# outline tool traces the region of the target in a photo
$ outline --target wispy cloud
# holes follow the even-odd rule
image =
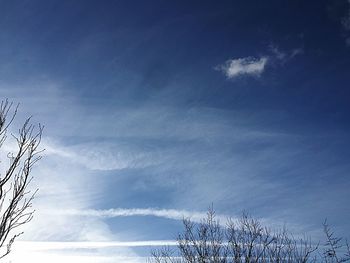
[[[225,74],[227,78],[232,79],[243,75],[258,76],[264,71],[268,61],[267,57],[254,58],[256,57],[244,57],[246,58],[242,58],[232,59],[228,60],[222,65],[217,66],[216,69],[221,71]]]
[[[70,209],[68,210],[57,210],[49,211],[50,214],[68,215],[75,216],[86,216],[90,217],[111,218],[119,217],[140,216],[152,216],[166,218],[168,219],[181,220],[185,218],[189,218],[195,222],[199,222],[206,217],[207,213],[203,212],[183,210],[169,209],[141,208],[132,208],[128,209],[122,208],[112,208],[114,209],[100,210],[93,209],[83,210]],[[229,216],[221,215],[216,215],[216,217],[220,222],[224,223]]]
[[[177,240],[144,240],[142,241],[108,241],[100,242],[102,241],[92,242],[93,241],[85,242],[64,241],[56,242],[52,242],[48,241],[46,242],[24,241],[19,241],[16,245],[17,247],[25,249],[38,250],[48,250],[71,249],[79,249],[77,248],[84,249],[102,248],[113,247],[137,247],[160,246],[173,246],[177,245]]]
[[[347,46],[350,46],[350,37],[349,33],[350,29],[350,0],[348,0],[348,12],[346,16],[342,17],[341,22],[343,28],[345,32],[345,42]]]
[[[136,263],[145,262],[145,258],[130,252],[129,247],[144,247],[168,245],[173,245],[174,242],[170,241],[161,241],[123,242],[23,242],[19,241],[14,244],[15,249],[8,257],[9,262],[18,263],[30,260],[32,262],[49,262],[56,263],[64,261],[64,262],[107,263],[117,262]]]
[[[289,171],[285,177],[301,180],[299,174],[314,174],[313,162],[320,160],[322,164],[327,165],[322,156],[311,154],[307,147],[312,147],[313,143],[305,143],[306,139],[296,138],[294,134],[281,134],[266,126],[265,122],[280,120],[280,116],[273,112],[260,111],[258,115],[239,111],[204,108],[188,109],[176,109],[169,107],[157,107],[147,105],[133,109],[129,107],[114,109],[107,105],[97,109],[71,104],[69,100],[52,92],[51,96],[38,96],[38,100],[20,99],[27,113],[37,105],[38,119],[43,120],[47,127],[46,133],[51,138],[43,137],[43,147],[47,149],[43,162],[36,168],[33,185],[38,185],[40,189],[35,205],[37,211],[33,221],[25,228],[25,240],[48,241],[104,241],[109,242],[123,240],[123,233],[118,228],[114,233],[111,229],[128,216],[141,218],[129,218],[142,221],[147,216],[180,220],[184,217],[190,217],[193,221],[205,218],[205,208],[212,202],[222,211],[234,211],[239,213],[243,207],[254,213],[274,219],[288,216],[288,222],[300,223],[295,217],[315,212],[308,207],[297,205],[307,198],[313,202],[316,198],[314,192],[296,195],[293,188],[287,188],[282,175]],[[66,255],[61,255],[66,262],[120,262],[100,258],[106,254],[102,252],[96,255],[96,261],[89,261],[92,257],[81,255],[68,255],[72,259],[66,260]],[[141,228],[132,227],[126,237],[135,236],[136,241],[148,237]],[[61,105],[65,105],[62,118],[51,119],[54,113],[59,111]],[[115,207],[122,206],[129,209],[85,210],[89,208]],[[160,207],[187,209],[185,210],[161,209],[144,208],[135,210],[131,207]],[[49,208],[67,212],[59,214],[48,214]],[[342,184],[343,190],[342,199],[346,200],[346,185]],[[170,202],[157,203],[160,195]],[[268,53],[269,65],[274,59],[272,54]],[[314,191],[320,192],[323,187],[317,188],[313,182]],[[128,251],[118,253],[123,256],[132,253]],[[287,205],[291,209],[281,215],[280,211],[286,211]],[[331,207],[322,201],[322,207]],[[23,254],[23,250],[17,249],[18,253]],[[112,217],[116,220],[104,220]],[[294,169],[296,162],[299,169]],[[340,174],[333,171],[329,174]],[[283,119],[289,118],[283,114]],[[266,203],[272,204],[266,207]]]
[[[130,167],[144,167],[153,164],[152,160],[150,160],[150,156],[146,153],[142,153],[136,149],[125,149],[126,147],[122,145],[113,146],[106,143],[86,143],[73,146],[64,146],[52,139],[48,138],[43,142],[46,150],[45,154],[61,158],[67,161],[71,161],[88,169],[104,171],[124,169]],[[118,147],[118,149],[114,148]]]
[[[303,54],[304,51],[303,48],[296,48],[289,50],[284,50],[280,48],[280,47],[276,45],[271,43],[269,46],[269,51],[272,53],[269,59],[278,60],[283,63],[284,63],[297,56]]]
[[[348,31],[350,30],[350,1],[348,1],[349,9],[347,16],[343,17],[343,19],[341,21],[344,29]]]

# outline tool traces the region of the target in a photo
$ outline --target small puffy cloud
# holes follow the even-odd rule
[[[244,75],[248,75],[259,76],[264,70],[268,61],[267,57],[256,58],[252,57],[247,57],[245,58],[231,59],[225,62],[225,64],[217,66],[216,69],[221,71],[225,74],[227,78],[231,79]]]

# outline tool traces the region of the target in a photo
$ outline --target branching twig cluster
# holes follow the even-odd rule
[[[322,254],[323,260],[326,263],[339,263],[350,262],[350,248],[349,244],[346,239],[345,243],[345,247],[342,242],[342,238],[335,236],[334,231],[332,231],[327,222],[327,219],[323,224],[324,231],[326,238],[325,248],[324,249]]]
[[[13,233],[13,230],[24,224],[28,223],[33,217],[32,201],[36,192],[32,192],[28,190],[28,186],[32,179],[30,175],[33,165],[41,159],[41,152],[38,148],[40,144],[43,128],[40,124],[37,128],[30,123],[31,118],[28,118],[18,132],[18,135],[10,134],[16,143],[16,151],[7,154],[9,161],[8,167],[0,176],[0,247],[1,251],[0,255],[0,259],[4,257],[10,253],[12,244],[18,236],[22,234],[21,232]],[[8,129],[13,122],[17,112],[18,106],[16,106],[11,116],[10,114],[13,104],[6,101],[1,102],[0,109],[0,146],[1,148],[8,138]]]
[[[309,238],[296,238],[284,228],[276,231],[270,229],[263,226],[260,221],[249,216],[245,213],[237,220],[229,219],[226,226],[221,226],[216,218],[213,209],[209,209],[207,216],[201,223],[195,223],[188,219],[183,219],[184,231],[177,237],[178,244],[176,250],[169,247],[153,251],[150,262],[161,263],[272,263],[303,263],[312,262],[341,263],[350,261],[350,247],[347,241],[345,247],[341,243],[341,238],[336,238],[326,222],[324,224],[324,231],[327,240],[322,253],[319,252],[319,244],[313,244]]]

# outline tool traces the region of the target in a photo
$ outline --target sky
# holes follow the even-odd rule
[[[259,1],[193,1],[59,0],[4,1],[0,0],[0,97],[20,104],[13,130],[17,129],[26,117],[33,116],[33,123],[42,123],[45,127],[41,146],[45,149],[42,159],[33,170],[34,179],[31,186],[39,191],[33,204],[36,210],[34,219],[21,230],[25,232],[13,247],[7,262],[63,262],[144,262],[154,247],[174,243],[177,233],[182,231],[182,217],[191,217],[195,222],[204,217],[208,207],[213,206],[222,223],[226,217],[238,217],[244,210],[273,227],[285,225],[297,235],[305,233],[316,241],[320,238],[325,217],[338,235],[350,238],[350,162],[350,2],[345,0],[279,1],[275,0]],[[10,142],[1,149],[6,152],[13,149]]]

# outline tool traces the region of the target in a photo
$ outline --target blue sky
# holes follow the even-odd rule
[[[39,186],[40,191],[34,204],[37,209],[35,219],[26,226],[22,243],[18,243],[18,253],[13,253],[13,262],[20,262],[25,250],[37,262],[44,262],[52,252],[61,263],[62,257],[68,262],[124,262],[144,262],[150,246],[172,241],[181,227],[182,215],[198,220],[212,203],[219,216],[238,216],[243,209],[273,226],[286,224],[296,233],[306,233],[318,239],[324,217],[328,219],[337,232],[349,237],[350,163],[350,105],[350,3],[346,1],[122,1],[111,1],[0,1],[0,96],[21,103],[18,122],[30,115],[46,126],[43,142],[45,157],[33,172],[33,187]]]

